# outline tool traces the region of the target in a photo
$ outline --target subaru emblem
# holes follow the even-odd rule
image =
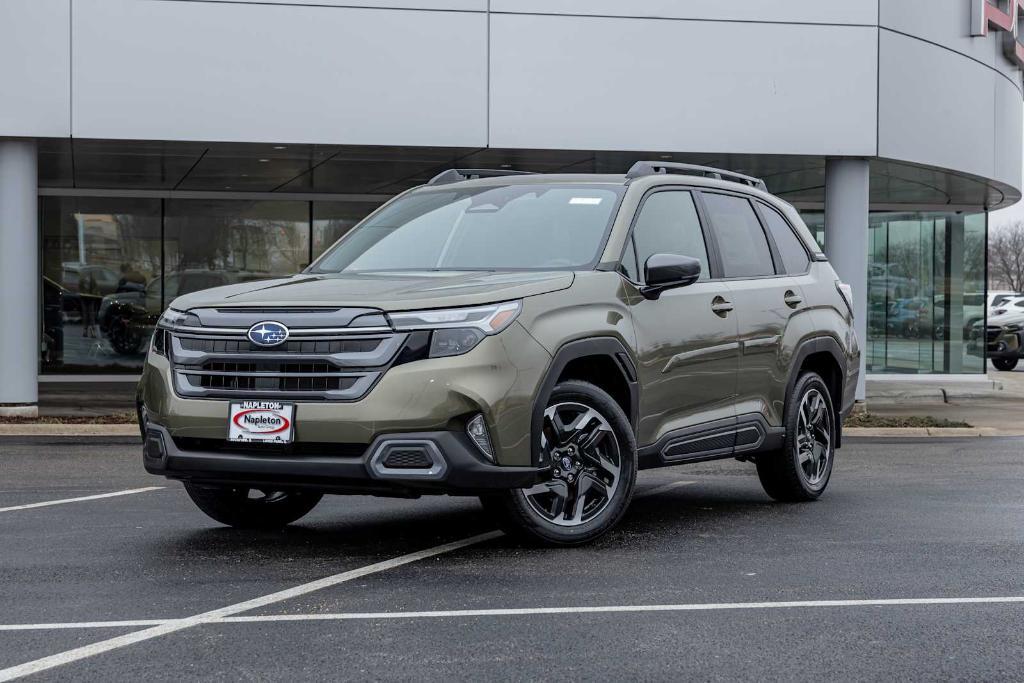
[[[289,337],[289,331],[287,327],[280,323],[271,321],[264,321],[254,325],[248,330],[247,335],[248,339],[255,345],[266,347],[275,346],[284,342]]]

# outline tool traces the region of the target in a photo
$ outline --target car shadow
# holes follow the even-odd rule
[[[449,506],[454,500],[441,498],[423,510],[416,510],[415,504],[392,507],[382,500],[379,510],[367,505],[357,512],[347,511],[334,518],[326,514],[316,515],[279,530],[264,531],[235,529],[223,526],[211,526],[154,540],[156,551],[179,557],[184,554],[222,561],[225,556],[258,555],[264,559],[285,558],[290,562],[301,560],[320,560],[332,557],[353,557],[382,559],[420,550],[495,530],[499,525],[474,500],[458,499],[458,509]],[[639,491],[623,518],[611,532],[584,548],[596,549],[635,548],[639,537],[650,543],[657,543],[660,537],[677,541],[680,536],[732,532],[741,527],[762,526],[765,513],[787,514],[784,510],[804,507],[798,505],[784,506],[774,503],[758,490],[698,482],[694,484],[651,494]],[[487,542],[482,547],[515,549],[530,552],[566,552],[566,549],[547,548],[507,535]]]

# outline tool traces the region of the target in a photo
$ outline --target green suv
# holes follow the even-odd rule
[[[278,527],[303,517],[325,493],[408,497],[433,494],[477,495],[507,529],[547,544],[587,543],[620,520],[631,500],[638,470],[727,457],[754,463],[766,492],[779,501],[804,501],[818,498],[828,483],[844,417],[853,406],[860,353],[853,326],[851,298],[792,206],[769,194],[758,179],[708,167],[641,161],[625,175],[544,175],[504,171],[450,170],[390,201],[355,227],[299,276],[235,284],[179,296],[159,319],[140,384],[138,402],[147,471],[181,481],[197,506],[218,522],[240,527]]]

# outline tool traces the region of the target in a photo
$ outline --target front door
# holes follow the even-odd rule
[[[702,277],[693,285],[665,291],[655,301],[636,296],[633,311],[641,388],[638,445],[643,447],[698,425],[718,421],[729,425],[733,419],[739,353],[736,316],[732,309],[729,287],[710,271],[705,237],[692,193],[687,189],[665,189],[652,190],[641,204],[623,263],[626,277],[638,284],[643,282],[643,265],[652,254],[663,253],[684,255],[701,260]]]

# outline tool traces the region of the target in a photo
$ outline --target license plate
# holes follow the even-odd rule
[[[280,402],[266,401],[245,401],[230,404],[228,441],[238,442],[289,443],[293,440],[294,428],[294,405]]]

